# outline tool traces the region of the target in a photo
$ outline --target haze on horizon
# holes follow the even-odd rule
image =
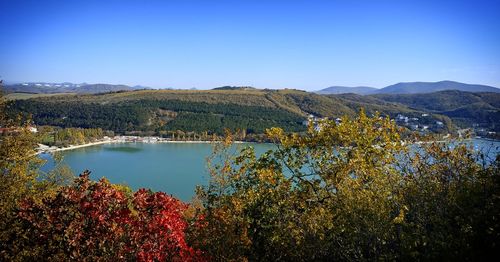
[[[500,87],[500,2],[496,1],[350,1],[96,1],[20,1],[0,1],[0,37],[0,78],[9,81],[82,82],[139,85],[161,88],[195,88],[203,89],[226,85],[251,86],[262,88],[297,88],[311,91],[334,85],[383,87],[397,82],[449,80]]]

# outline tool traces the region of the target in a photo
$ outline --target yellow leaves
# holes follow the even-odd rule
[[[262,169],[257,171],[259,180],[266,184],[276,185],[276,178],[275,171],[271,169]]]
[[[409,210],[407,206],[405,205],[403,205],[402,208],[400,208],[398,216],[397,216],[393,219],[393,223],[398,224],[402,224],[404,222],[404,218],[406,214]]]
[[[224,142],[223,140],[224,146],[230,146],[232,144],[234,140],[233,135],[231,131],[231,130],[226,128],[224,131],[225,133]]]
[[[241,200],[242,199],[235,198],[231,198],[231,204],[233,208],[233,211],[239,213],[243,211],[244,205]]]
[[[284,130],[280,128],[274,127],[266,130],[266,134],[268,137],[270,139],[276,142],[282,142],[280,141],[284,138],[285,134]]]
[[[133,191],[129,186],[122,184],[111,184],[111,187],[116,190],[119,191],[128,196],[132,196],[133,195]],[[109,181],[108,182],[109,184]]]
[[[223,221],[211,221],[222,225],[219,232],[231,232],[224,243],[236,253],[244,249],[251,258],[270,250],[264,257],[279,260],[303,260],[311,257],[304,254],[315,255],[322,245],[327,247],[324,253],[330,255],[332,245],[342,244],[354,258],[366,251],[370,259],[379,255],[385,250],[416,239],[412,231],[414,224],[425,230],[427,223],[448,223],[439,214],[439,204],[458,203],[462,185],[481,182],[480,169],[471,156],[470,148],[459,146],[451,149],[444,145],[431,145],[414,155],[400,139],[398,127],[387,118],[382,118],[377,114],[369,117],[362,111],[357,119],[343,118],[340,124],[327,120],[321,121],[321,129],[310,128],[306,134],[287,134],[280,128],[267,129],[267,135],[278,144],[277,149],[257,159],[254,152],[244,152],[235,158],[225,158],[231,169],[220,168],[217,176],[225,179],[212,181],[226,191],[216,192],[217,187],[212,187],[214,198],[205,203],[210,210],[224,210]],[[393,260],[398,257],[388,253],[386,259]],[[277,251],[284,252],[284,256],[274,256]],[[402,232],[407,239],[401,239],[397,232]],[[435,220],[427,221],[425,216],[431,216]],[[460,196],[468,202],[468,194]],[[429,237],[418,232],[422,238]],[[420,218],[419,211],[426,215]],[[240,255],[234,259],[243,259]]]

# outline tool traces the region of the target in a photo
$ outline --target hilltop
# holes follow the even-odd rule
[[[400,83],[393,85],[388,86],[377,91],[374,93],[383,94],[404,94],[425,93],[429,93],[448,90],[456,90],[470,92],[491,92],[500,93],[500,89],[494,87],[483,85],[471,84],[467,84],[458,82],[450,81],[441,81],[439,82],[416,82]]]
[[[317,91],[318,94],[337,94],[352,93],[364,95],[373,94],[405,94],[428,93],[449,90],[456,90],[470,92],[487,92],[500,93],[500,89],[495,87],[484,85],[468,84],[452,81],[440,81],[438,82],[409,82],[399,83],[379,89],[368,87],[356,87],[334,86]]]
[[[349,93],[358,94],[362,95],[375,93],[378,89],[372,87],[368,87],[362,86],[357,87],[337,86],[332,86],[318,91],[315,93],[322,94],[344,94]]]
[[[456,90],[468,92],[485,92],[500,93],[500,89],[492,86],[472,84],[468,84],[452,81],[441,81],[437,82],[411,82],[399,83],[379,89],[365,86],[352,87],[342,86],[333,86],[314,92],[321,95],[344,94],[350,93],[363,95],[382,94],[405,94],[428,93],[450,90]],[[77,84],[65,82],[61,83],[32,82],[28,83],[5,85],[3,92],[8,93],[52,94],[63,93],[90,94],[125,91],[130,91],[148,89],[152,89],[139,85],[133,86],[109,84],[91,84],[83,83]],[[214,90],[225,90],[242,91],[263,90],[248,86],[222,86],[211,89]],[[175,90],[171,88],[167,90]]]
[[[211,89],[214,90],[252,90],[256,89],[256,88],[249,86],[220,86],[222,87],[218,87]]]

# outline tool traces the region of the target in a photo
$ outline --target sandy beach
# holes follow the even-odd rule
[[[116,137],[83,144],[79,145],[71,145],[67,147],[56,147],[54,146],[50,147],[46,145],[40,144],[37,150],[37,154],[46,153],[51,153],[70,150],[87,147],[98,145],[117,143],[208,143],[217,143],[221,141],[190,141],[168,140],[163,138],[157,137],[145,137],[123,136],[118,136]],[[238,144],[240,143],[244,143],[244,141],[234,141],[234,143]]]

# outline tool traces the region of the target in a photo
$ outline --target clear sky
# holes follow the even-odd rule
[[[191,1],[187,0],[171,1],[101,1],[84,0],[46,1],[0,0],[0,77],[7,81],[27,81],[108,83],[150,86],[160,88],[210,88],[225,85],[242,85],[263,88],[292,88],[316,90],[335,85],[383,87],[398,82],[452,80],[469,83],[486,84],[500,87],[500,1],[437,1],[374,1],[312,1],[243,1]]]

